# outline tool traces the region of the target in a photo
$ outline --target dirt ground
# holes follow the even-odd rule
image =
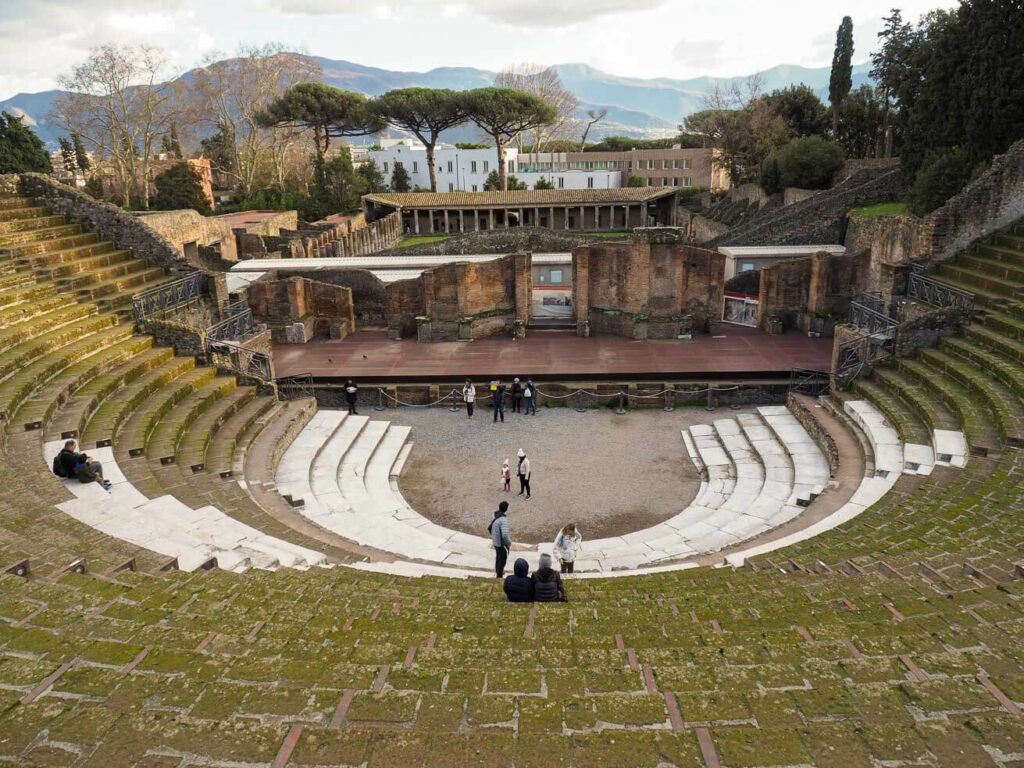
[[[486,527],[501,499],[510,501],[509,517],[514,541],[532,543],[552,540],[563,523],[575,520],[586,539],[619,535],[651,526],[681,511],[694,497],[701,481],[683,445],[680,430],[692,424],[735,416],[737,412],[724,409],[709,413],[701,408],[683,408],[669,414],[659,410],[632,411],[621,417],[608,410],[589,410],[581,414],[570,408],[540,409],[535,417],[506,412],[504,424],[493,424],[491,410],[479,406],[473,420],[446,410],[403,408],[374,415],[413,427],[411,439],[415,444],[399,482],[404,496],[416,510],[440,524],[469,533],[486,535]],[[518,483],[515,477],[516,453],[521,446],[532,461],[532,500],[518,496]],[[513,474],[512,493],[503,493],[499,487],[502,459],[509,457]]]

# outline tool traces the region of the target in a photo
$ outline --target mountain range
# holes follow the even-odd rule
[[[565,86],[579,98],[581,116],[589,109],[608,109],[607,117],[590,133],[593,140],[610,135],[625,135],[650,138],[673,135],[684,117],[704,107],[704,98],[718,86],[724,88],[744,83],[749,76],[718,78],[706,76],[682,80],[667,78],[645,79],[612,75],[586,64],[555,65]],[[497,73],[470,67],[441,67],[424,72],[396,71],[316,56],[314,60],[322,67],[322,81],[330,85],[374,96],[395,88],[416,86],[449,88],[459,90],[491,85]],[[56,148],[61,129],[48,118],[53,101],[62,91],[51,90],[35,93],[21,93],[0,102],[0,110],[23,116],[49,146]],[[800,84],[808,85],[826,102],[830,67],[809,68],[790,65],[780,65],[757,73],[764,91]],[[452,141],[480,139],[478,132],[470,125],[446,133],[445,140]],[[868,63],[853,66],[853,88],[870,81]]]

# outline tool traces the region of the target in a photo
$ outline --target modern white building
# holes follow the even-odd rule
[[[487,177],[498,168],[497,150],[492,147],[481,149],[465,149],[449,144],[439,144],[435,149],[437,192],[483,192]],[[358,161],[374,160],[389,186],[396,164],[402,164],[409,175],[411,188],[430,189],[430,180],[425,147],[415,139],[382,139],[377,146],[381,148],[354,153]],[[507,173],[533,189],[542,177],[556,189],[609,189],[622,187],[622,172],[609,170],[538,172],[523,172],[519,170],[518,149],[509,146],[506,150]]]

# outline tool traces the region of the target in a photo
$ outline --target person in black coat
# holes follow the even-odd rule
[[[528,575],[528,564],[525,559],[520,558],[515,561],[513,574],[506,577],[503,584],[503,590],[509,602],[533,602],[533,588],[531,579]]]
[[[357,415],[356,407],[358,396],[358,387],[352,379],[348,379],[344,387],[345,398],[348,406],[349,414],[353,415]]]
[[[560,574],[552,568],[552,559],[549,554],[545,553],[540,556],[539,567],[531,577],[533,589],[533,599],[537,602],[566,602],[567,599]]]
[[[523,388],[518,377],[515,377],[513,381],[511,389],[512,407],[512,413],[522,413]]]

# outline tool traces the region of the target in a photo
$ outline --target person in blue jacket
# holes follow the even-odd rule
[[[521,557],[515,561],[513,574],[506,577],[503,584],[503,590],[509,602],[533,602],[533,584],[528,574],[529,567],[527,561]]]
[[[497,578],[503,578],[511,543],[509,523],[506,515],[509,505],[507,501],[502,501],[489,526],[488,530],[492,538],[492,544],[495,550],[495,570]]]

